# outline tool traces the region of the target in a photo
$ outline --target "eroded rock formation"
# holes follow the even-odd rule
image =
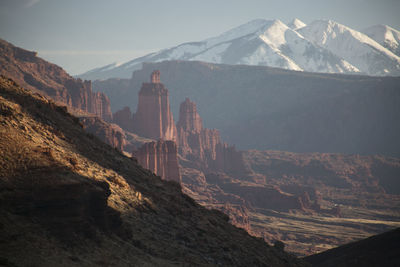
[[[177,147],[175,142],[170,140],[164,141],[165,140],[160,140],[156,142],[149,142],[145,144],[137,150],[132,151],[133,156],[137,158],[139,164],[143,167],[152,171],[157,175],[161,177],[166,180],[170,180],[175,181],[179,183],[181,182],[181,177],[178,164],[177,155]]]
[[[236,176],[246,174],[246,167],[243,161],[241,152],[236,150],[234,146],[230,146],[221,142],[219,130],[203,128],[202,120],[197,111],[196,104],[186,97],[185,101],[181,103],[179,120],[177,124],[178,140],[178,145],[179,153],[184,157],[197,163],[198,167],[204,170],[211,171],[221,171],[232,174]]]
[[[170,109],[168,94],[168,90],[160,81],[160,71],[154,71],[151,75],[151,83],[143,83],[139,95],[137,111],[134,117],[134,131],[140,135],[153,139],[176,140],[176,126],[175,126],[172,113]]]
[[[198,115],[196,104],[193,102],[188,98],[186,98],[184,102],[181,103],[180,107],[180,111],[179,120],[177,123],[177,128],[182,128],[184,131],[189,132],[200,132],[203,128],[202,124],[202,120],[199,114]]]
[[[0,73],[12,79],[25,88],[49,97],[58,102],[61,102],[69,107],[78,109],[87,112],[95,114],[106,121],[112,121],[112,116],[109,99],[105,94],[98,92],[93,92],[91,82],[73,78],[59,66],[50,63],[38,57],[36,52],[29,51],[16,47],[9,43],[0,39]]]

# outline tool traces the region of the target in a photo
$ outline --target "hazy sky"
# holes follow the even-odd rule
[[[0,38],[26,49],[38,51],[40,56],[63,67],[71,74],[76,74],[114,62],[123,62],[148,53],[180,44],[184,42],[197,41],[214,36],[239,25],[258,18],[271,19],[279,19],[286,23],[296,17],[307,23],[317,19],[331,19],[358,30],[377,24],[385,24],[400,30],[400,0],[249,0],[86,0],[0,0]]]

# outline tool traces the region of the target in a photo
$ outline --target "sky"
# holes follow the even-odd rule
[[[267,0],[72,0],[0,0],[0,38],[24,49],[37,51],[39,56],[62,67],[73,75],[82,73],[88,70],[115,62],[125,62],[143,55],[186,42],[199,41],[219,34],[254,19],[279,19],[287,24],[294,18],[298,18],[307,24],[317,19],[330,19],[357,30],[378,24],[386,24],[400,31],[400,0]]]

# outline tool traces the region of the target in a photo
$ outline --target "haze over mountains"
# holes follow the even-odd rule
[[[279,20],[272,20],[256,19],[219,35],[199,42],[186,43],[137,58],[123,64],[116,63],[91,70],[78,76],[85,79],[129,78],[132,72],[141,68],[142,62],[159,62],[167,60],[179,60],[202,61],[213,63],[256,65],[276,67],[292,70],[331,73],[358,74],[377,75],[375,76],[389,75],[393,76],[400,75],[400,56],[398,48],[399,31],[386,26],[372,26],[363,33],[331,20],[316,20],[308,25],[296,18],[287,25]]]

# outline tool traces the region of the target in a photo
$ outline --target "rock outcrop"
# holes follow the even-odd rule
[[[134,117],[134,131],[140,135],[148,138],[170,140],[176,140],[176,129],[169,103],[168,90],[160,81],[160,71],[153,71],[151,75],[151,83],[143,83],[139,95],[137,110]]]
[[[146,143],[141,147],[139,149],[132,152],[132,155],[137,158],[139,164],[143,167],[150,170],[162,178],[166,180],[175,181],[181,184],[181,177],[178,164],[177,155],[177,147],[175,142],[169,140],[165,141],[160,139],[159,141]]]
[[[81,117],[80,119],[86,131],[96,136],[106,143],[122,151],[126,142],[125,137],[123,130],[116,125],[104,122],[100,118],[96,117]]]
[[[179,120],[177,123],[177,128],[181,128],[186,132],[199,132],[203,129],[202,120],[199,114],[198,115],[196,104],[193,102],[188,98],[186,98],[184,102],[181,103],[180,108],[179,116]]]
[[[110,101],[105,94],[98,92],[93,92],[91,82],[73,78],[60,67],[50,63],[38,57],[36,52],[29,51],[16,47],[9,43],[0,39],[0,74],[4,75],[11,78],[25,88],[49,97],[70,107],[94,114],[100,117],[106,121],[112,121],[112,115],[110,105]]]
[[[127,131],[132,132],[134,132],[134,124],[133,119],[134,113],[133,115],[129,107],[124,107],[124,108],[118,111],[113,114],[113,122],[117,124],[122,128]]]
[[[246,174],[247,170],[243,160],[242,153],[236,150],[234,146],[229,146],[228,144],[221,142],[219,131],[215,129],[211,129],[203,128],[202,120],[197,111],[196,104],[187,97],[184,102],[181,103],[179,120],[177,124],[179,154],[188,159],[197,163],[197,167],[207,171],[222,171],[237,176]]]

